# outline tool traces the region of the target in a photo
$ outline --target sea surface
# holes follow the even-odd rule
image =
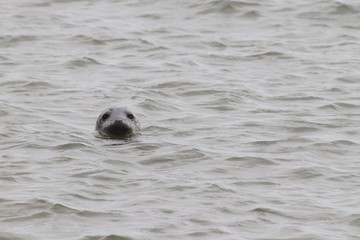
[[[0,240],[276,240],[360,240],[360,2],[356,0],[301,0],[177,0],[0,0]],[[126,106],[137,114],[142,126],[142,134],[126,141],[98,138],[94,131],[96,119],[102,110],[112,106]]]

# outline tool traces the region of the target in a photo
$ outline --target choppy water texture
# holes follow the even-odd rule
[[[304,239],[321,240],[360,239],[360,11],[360,1],[308,0],[230,1],[198,0],[165,1],[158,0],[124,1],[110,0],[96,1],[56,0],[10,1],[2,0],[0,10],[0,113],[1,119],[0,136],[0,239],[77,239],[81,240],[150,239],[231,239],[235,240]],[[94,134],[95,121],[99,113],[108,106],[127,106],[136,112],[141,120],[142,135],[126,141],[97,138]]]

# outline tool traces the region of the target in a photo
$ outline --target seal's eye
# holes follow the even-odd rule
[[[101,116],[102,121],[104,121],[110,117],[110,114],[108,113],[104,113],[106,114],[103,114],[102,118]]]
[[[134,118],[135,118],[133,114],[129,113],[128,112],[127,116],[129,119],[134,120]]]

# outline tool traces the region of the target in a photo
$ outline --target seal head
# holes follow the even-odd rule
[[[129,110],[123,107],[118,108],[109,108],[103,111],[99,116],[96,123],[96,131],[101,135],[105,137],[121,139],[130,137],[135,135],[140,132],[140,125],[138,121],[136,116]]]

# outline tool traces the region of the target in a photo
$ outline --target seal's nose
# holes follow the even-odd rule
[[[110,125],[107,129],[108,134],[114,136],[119,137],[123,137],[127,135],[131,134],[131,127],[126,124],[121,120],[115,120],[112,125]]]
[[[126,130],[130,129],[128,125],[121,120],[115,120],[114,123],[114,127],[121,129]]]

